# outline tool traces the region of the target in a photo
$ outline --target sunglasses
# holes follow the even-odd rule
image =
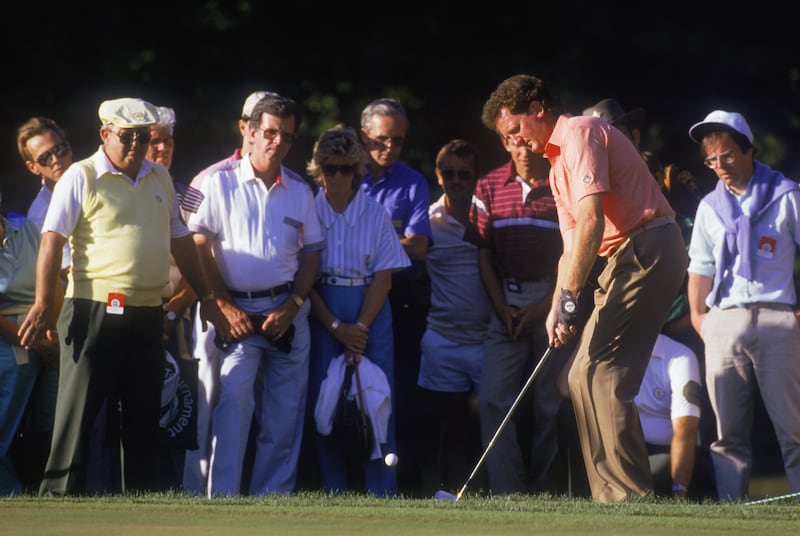
[[[455,169],[447,168],[445,169],[440,169],[440,172],[443,178],[447,180],[452,180],[456,177],[461,180],[467,181],[474,179],[474,171],[467,169]]]
[[[41,166],[46,167],[52,165],[56,157],[63,157],[69,153],[71,149],[67,142],[63,142],[54,146],[49,150],[36,157],[35,162]]]
[[[352,165],[329,165],[331,164],[321,166],[324,175],[329,176],[334,176],[337,172],[344,176],[353,174],[356,168]]]
[[[110,131],[118,137],[120,142],[124,145],[130,145],[135,139],[138,143],[145,144],[149,144],[151,137],[151,133],[149,129],[144,130],[122,130],[118,132]]]

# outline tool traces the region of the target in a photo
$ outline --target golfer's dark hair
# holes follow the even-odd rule
[[[559,99],[552,94],[545,82],[538,78],[530,75],[519,74],[507,78],[497,86],[483,106],[481,119],[484,125],[491,130],[495,131],[495,123],[503,108],[508,108],[512,114],[518,114],[527,113],[530,103],[534,101],[540,102],[545,110],[557,116],[562,113],[562,107]]]

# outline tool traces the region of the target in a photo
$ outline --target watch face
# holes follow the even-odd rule
[[[167,318],[171,321],[175,321],[177,319],[177,315],[173,312],[172,311],[168,311],[166,314]]]

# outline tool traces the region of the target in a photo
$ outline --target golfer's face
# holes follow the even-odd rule
[[[529,147],[532,152],[539,153],[544,153],[544,141],[541,134],[543,130],[537,115],[531,111],[527,113],[515,114],[511,112],[508,108],[503,107],[495,123],[496,129],[507,146],[518,146],[525,145]]]

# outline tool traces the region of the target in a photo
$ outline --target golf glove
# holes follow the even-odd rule
[[[575,325],[578,317],[578,312],[577,299],[570,290],[561,289],[558,311],[558,322],[568,326]]]

